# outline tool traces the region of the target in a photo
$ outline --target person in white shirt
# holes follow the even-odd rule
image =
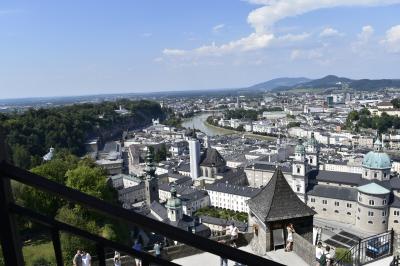
[[[228,228],[227,230],[229,233],[231,237],[231,240],[234,240],[238,238],[239,229],[235,226],[233,222],[232,222]]]
[[[325,247],[326,253],[325,251],[326,260],[326,264],[327,266],[331,266],[333,262],[333,257],[331,253],[330,252],[330,247],[328,246]]]
[[[324,252],[322,247],[322,243],[320,242],[317,243],[316,252],[316,266],[320,266],[320,259]]]
[[[82,266],[91,266],[91,257],[89,253],[84,251],[83,253],[84,255],[82,257]]]

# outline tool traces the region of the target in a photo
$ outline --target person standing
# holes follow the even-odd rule
[[[156,242],[154,246],[155,256],[158,258],[162,257],[161,256],[161,246],[159,242]]]
[[[89,253],[85,251],[81,252],[83,253],[82,260],[82,266],[91,266],[91,257]]]
[[[77,250],[77,251],[73,259],[73,265],[76,266],[82,266],[82,255],[80,250]]]
[[[142,252],[142,246],[138,239],[136,239],[134,244],[133,249],[137,251]],[[137,258],[135,258],[135,260],[136,266],[142,266],[142,263],[141,259]]]
[[[295,231],[292,223],[289,223],[287,226],[287,242],[286,240],[287,244],[285,250],[286,251],[292,251],[293,247],[293,234]]]
[[[228,266],[228,259],[221,256],[220,259],[220,266]],[[224,240],[219,240],[218,242],[222,244],[226,244],[226,241]]]
[[[322,247],[322,243],[320,242],[317,243],[316,252],[316,262],[317,262],[316,266],[320,266],[320,262],[321,256],[322,256],[324,252]]]

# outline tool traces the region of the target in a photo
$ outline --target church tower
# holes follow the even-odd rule
[[[295,148],[294,160],[292,166],[292,177],[293,175],[292,188],[293,190],[298,196],[302,201],[305,201],[306,191],[308,184],[308,173],[310,169],[306,155],[305,147],[302,143],[302,139],[299,139],[298,143]]]
[[[307,141],[305,146],[306,148],[306,157],[308,160],[309,165],[317,169],[318,169],[319,163],[319,154],[320,150],[318,141],[315,139],[314,132],[311,133],[311,138]]]
[[[158,180],[158,179],[155,175],[155,168],[153,162],[153,157],[149,149],[148,152],[146,156],[146,166],[144,170],[145,174],[144,178],[145,188],[145,200],[147,205],[150,206],[153,201],[159,201]]]
[[[181,201],[182,200],[177,197],[177,191],[174,185],[173,185],[170,191],[171,192],[171,196],[167,201],[166,206],[167,210],[167,214],[170,221],[175,222],[180,221],[183,217],[183,210]]]

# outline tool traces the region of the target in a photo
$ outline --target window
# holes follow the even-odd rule
[[[398,223],[398,220],[394,220],[394,223]]]
[[[315,208],[316,207],[312,207],[310,208],[314,210]]]
[[[333,211],[336,213],[339,213],[339,211],[337,210]]]
[[[383,211],[382,213],[382,217],[383,215],[385,218],[386,214],[386,211]]]
[[[370,211],[368,211],[368,216],[374,216],[374,212]]]
[[[322,200],[323,205],[324,204],[327,204],[327,200]]]
[[[360,220],[360,217],[357,216],[357,219]]]
[[[350,203],[345,204],[347,205],[347,208],[351,208],[352,206],[352,204]]]
[[[374,200],[369,200],[369,205],[373,206],[374,204]]]
[[[326,211],[326,208],[321,209],[324,211]]]
[[[384,173],[384,178],[386,178],[387,174],[388,173]]]
[[[311,157],[310,159],[310,163],[312,164],[313,163],[313,159]]]
[[[334,206],[339,206],[339,202],[336,201],[334,204],[336,205]]]
[[[362,200],[362,197],[360,195],[358,199],[361,203]]]
[[[359,207],[358,210],[359,214],[361,211],[361,209]]]
[[[296,188],[297,192],[300,192],[300,185],[297,185]]]
[[[365,173],[365,176],[369,175],[368,174],[367,170]]]
[[[388,200],[384,199],[382,204],[384,205],[388,202],[386,201]]]
[[[315,198],[311,198],[310,200],[311,202],[315,202]]]
[[[400,215],[400,211],[397,210],[397,212],[395,209],[394,214],[395,216],[399,216]]]
[[[387,222],[384,220],[383,219],[382,224],[385,224]]]
[[[347,215],[351,215],[351,212],[347,212]]]
[[[373,222],[372,221],[368,221],[369,224],[373,224]]]
[[[377,173],[375,171],[374,176],[374,178],[377,178]]]
[[[297,167],[297,173],[300,173],[300,167]]]

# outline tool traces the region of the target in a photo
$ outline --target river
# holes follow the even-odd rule
[[[231,133],[223,129],[219,129],[215,127],[209,126],[208,125],[204,123],[206,121],[207,117],[211,115],[211,113],[201,113],[199,114],[194,116],[190,118],[186,119],[182,122],[182,126],[186,128],[194,128],[201,131],[209,136],[223,135],[230,134],[232,134]]]

